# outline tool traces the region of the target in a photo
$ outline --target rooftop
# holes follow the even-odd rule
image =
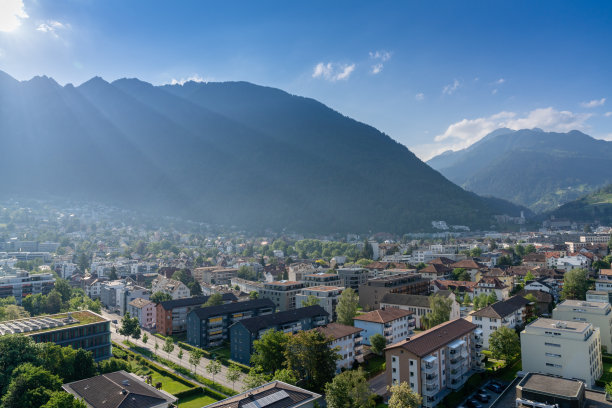
[[[203,304],[207,302],[210,296],[196,296],[194,297],[177,299],[160,302],[161,307],[166,310],[170,310],[176,308],[182,307],[193,306]],[[222,293],[222,301],[227,302],[234,302],[238,300],[234,294],[230,293]]]
[[[354,320],[358,320],[362,321],[378,323],[386,323],[404,317],[414,314],[410,311],[396,308],[386,308],[372,311],[361,315],[355,316]]]
[[[108,321],[107,319],[93,312],[87,310],[44,316],[40,316],[22,319],[0,322],[0,335],[23,333],[29,335],[51,330],[60,329],[91,324],[101,322]]]
[[[472,313],[473,316],[487,317],[491,318],[503,318],[515,312],[530,303],[529,301],[521,296],[514,296],[504,301],[500,301]]]
[[[329,323],[328,325],[315,328],[314,330],[318,331],[325,335],[325,337],[329,337],[335,340],[341,338],[354,334],[358,333],[362,331],[362,329],[337,323]]]
[[[550,395],[557,395],[565,397],[570,397],[577,398],[584,387],[584,382],[577,380],[572,380],[553,376],[534,373],[528,373],[519,383],[517,387],[527,390]]]
[[[528,325],[527,327],[535,328],[540,329],[553,329],[559,331],[564,331],[572,333],[582,332],[588,329],[592,325],[589,323],[573,321],[562,321],[554,319],[539,318]]]
[[[191,313],[195,313],[199,319],[206,319],[213,316],[224,315],[224,314],[233,313],[267,307],[274,309],[275,305],[270,299],[263,298],[265,299],[258,299],[239,302],[228,303],[215,306],[202,307],[194,309]]]
[[[605,310],[610,308],[610,303],[606,302],[597,302],[589,301],[589,302],[578,300],[565,300],[557,305],[557,307],[564,307],[585,308]]]
[[[345,287],[333,286],[314,286],[312,287],[305,288],[302,290],[307,291],[314,291],[327,292],[332,291],[343,290],[344,288]]]
[[[149,304],[150,304],[154,303],[149,300],[141,298],[136,298],[128,304],[137,308],[141,308]]]
[[[212,404],[207,406],[207,408],[258,408],[262,407],[271,408],[291,408],[303,406],[310,402],[320,399],[322,395],[279,381],[274,381],[255,388],[248,390],[243,393]]]
[[[291,322],[310,317],[324,316],[328,318],[329,314],[321,306],[317,305],[311,306],[264,315],[254,317],[242,320],[236,323],[243,325],[246,329],[252,333],[256,333],[263,329]]]
[[[318,277],[322,278],[327,277],[334,277],[338,278],[338,275],[336,274],[327,273],[319,272],[320,273],[311,274],[304,276],[307,277],[313,277],[317,278]]]

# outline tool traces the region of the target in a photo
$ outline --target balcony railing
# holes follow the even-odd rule
[[[437,364],[431,364],[427,363],[422,365],[422,370],[426,372],[431,372],[435,370],[437,370]]]
[[[454,365],[461,364],[465,359],[465,357],[461,356],[456,356],[458,357],[451,358],[450,361],[451,366]]]

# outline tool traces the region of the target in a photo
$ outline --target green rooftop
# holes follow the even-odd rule
[[[79,311],[63,313],[52,315],[38,316],[22,319],[0,322],[0,335],[13,334],[19,334],[30,335],[48,331],[63,329],[107,321],[108,320],[99,315],[87,310],[88,311]],[[62,325],[55,326],[52,324],[56,321],[61,321]]]

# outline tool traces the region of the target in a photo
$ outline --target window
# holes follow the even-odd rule
[[[414,361],[410,361],[410,366],[413,366],[414,365]]]
[[[546,366],[551,367],[560,368],[563,366],[559,364],[547,363],[546,363]]]
[[[546,347],[547,346],[556,347],[561,347],[561,345],[560,344],[552,343],[545,342]]]
[[[550,353],[546,353],[544,354],[548,357],[552,357],[561,358],[561,355],[559,354]]]

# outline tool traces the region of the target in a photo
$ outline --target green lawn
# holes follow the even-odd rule
[[[197,396],[192,396],[183,398],[178,401],[178,408],[200,408],[213,403],[217,401],[217,400],[209,396],[205,395]]]
[[[207,350],[217,358],[221,358],[230,359],[231,352],[229,344],[224,345],[224,346],[212,349]]]
[[[364,363],[363,367],[366,372],[368,377],[372,377],[384,371],[385,369],[386,361],[384,356],[376,356],[371,358]]]
[[[173,394],[191,389],[192,388],[167,376],[155,370],[151,370],[152,382],[154,386],[158,382],[162,382],[162,389],[168,393]]]
[[[607,383],[612,382],[612,363],[603,362],[603,372],[601,377],[600,380],[605,382]]]

